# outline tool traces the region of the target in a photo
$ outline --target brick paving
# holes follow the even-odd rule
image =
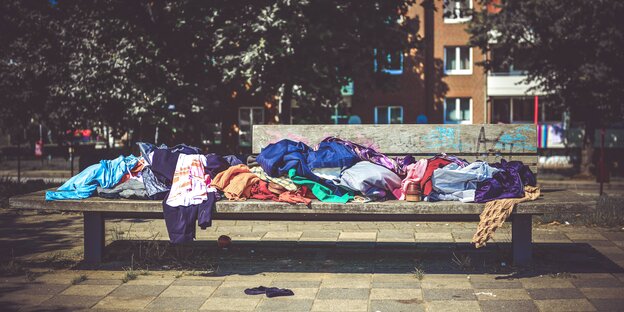
[[[624,229],[557,225],[539,225],[534,228],[535,265],[528,268],[514,268],[508,263],[510,255],[510,228],[507,224],[496,233],[495,242],[477,251],[467,243],[475,228],[475,223],[415,222],[313,222],[217,221],[206,231],[198,231],[198,242],[185,249],[169,248],[161,260],[145,262],[139,254],[148,251],[136,241],[165,240],[166,232],[162,219],[132,223],[122,220],[107,220],[108,237],[107,262],[98,268],[70,261],[66,257],[80,258],[82,231],[80,215],[40,214],[17,215],[3,211],[0,216],[0,246],[3,269],[0,286],[0,307],[1,311],[150,310],[173,311],[508,311],[620,311],[624,309]],[[295,296],[268,298],[263,295],[252,296],[244,294],[243,289],[262,285],[293,289]],[[11,259],[24,264],[32,273],[29,279],[25,273],[10,274],[6,272]],[[227,250],[219,250],[214,242],[219,235],[231,235],[234,244]],[[130,264],[138,266],[136,279],[122,281]],[[196,273],[208,267],[214,270],[210,274]],[[159,245],[164,249],[168,243],[162,241]]]

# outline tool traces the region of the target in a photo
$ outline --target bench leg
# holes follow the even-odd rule
[[[105,244],[105,227],[104,218],[100,212],[84,212],[84,259],[86,263],[95,264],[100,263],[102,260]]]
[[[530,264],[532,257],[532,215],[514,215],[512,223],[512,238],[513,260],[513,265],[520,266]]]

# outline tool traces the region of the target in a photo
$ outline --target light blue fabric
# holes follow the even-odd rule
[[[461,168],[458,164],[454,163],[449,164],[442,168],[437,169],[433,172],[432,179],[432,185],[435,192],[435,196],[430,196],[431,201],[442,200],[458,200],[464,202],[473,202],[477,186],[477,182],[480,182],[491,177],[500,170],[490,166],[485,162],[478,161]]]
[[[55,191],[50,191],[46,192],[46,200],[50,201],[54,200],[73,199],[82,199],[90,197],[95,191],[98,186],[105,188],[112,188],[120,181],[124,174],[128,173],[134,168],[138,161],[138,158],[132,155],[126,157],[122,156],[112,160],[102,160],[97,164],[88,167],[78,174],[71,178],[67,181]]]
[[[384,167],[368,161],[361,161],[349,168],[344,170],[341,175],[339,181],[333,181],[339,186],[361,192],[365,196],[372,200],[378,200],[386,198],[394,190],[400,187],[402,182],[400,177],[392,171]]]

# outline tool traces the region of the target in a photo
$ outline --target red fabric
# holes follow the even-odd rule
[[[121,180],[116,184],[118,185],[123,183],[127,181],[132,177],[135,177],[145,168],[146,164],[144,160],[145,159],[140,159],[132,170],[128,173],[122,176]]]
[[[251,198],[263,200],[278,200],[278,197],[270,191],[269,191],[268,187],[268,183],[265,181],[259,180],[258,182],[254,183],[251,187]]]
[[[313,196],[311,192],[306,186],[302,186],[296,191],[285,192],[280,194],[279,197],[279,201],[283,202],[294,203],[292,204],[299,203],[304,203],[308,206],[311,202],[311,199],[307,197],[311,195]]]
[[[423,177],[420,182],[421,189],[424,196],[428,196],[432,190],[432,180],[431,180],[434,170],[445,166],[452,162],[442,158],[436,158],[428,161],[426,169]]]

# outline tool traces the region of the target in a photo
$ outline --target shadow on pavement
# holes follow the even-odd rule
[[[220,275],[239,274],[254,274],[272,272],[364,273],[395,273],[416,274],[420,271],[430,274],[517,274],[521,272],[523,276],[530,276],[563,273],[623,273],[624,269],[586,243],[534,243],[534,264],[528,267],[518,268],[511,265],[511,243],[492,243],[481,249],[476,249],[469,243],[386,243],[364,242],[306,242],[284,241],[235,241],[228,249],[219,249],[213,241],[197,241],[191,244],[180,246],[173,246],[165,241],[122,240],[111,243],[106,249],[105,263],[96,268],[101,269],[119,269],[119,266],[128,265],[131,258],[136,267],[147,267],[151,270],[167,269],[195,270],[199,271],[209,269]],[[82,263],[83,268],[94,268]]]

